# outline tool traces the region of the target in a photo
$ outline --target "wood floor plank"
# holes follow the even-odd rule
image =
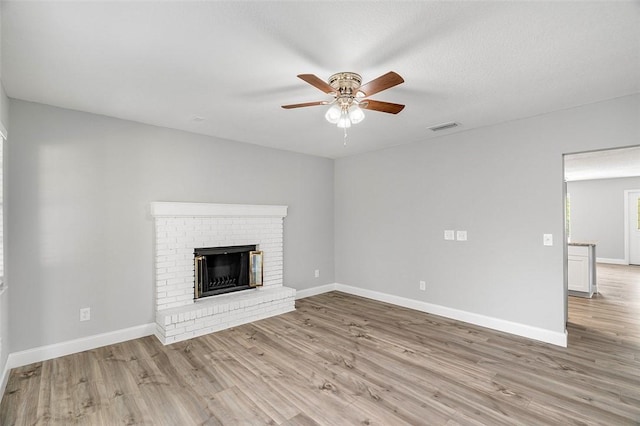
[[[281,425],[286,426],[317,426],[318,424],[312,419],[303,413],[299,413],[281,424]]]
[[[42,362],[33,364],[12,370],[0,408],[0,424],[12,424],[17,419],[23,419],[27,424],[35,424],[37,414],[33,405],[33,398],[39,396],[42,374]]]
[[[136,355],[131,355],[128,360],[123,357],[118,358],[113,349],[124,349],[125,345],[105,347],[92,351],[96,358],[96,363],[99,370],[102,384],[102,398],[108,402],[108,409],[104,416],[105,422],[109,420],[128,425],[151,424],[150,411],[141,393],[132,371],[127,364]]]
[[[598,264],[599,292],[593,299],[569,297],[568,348],[561,348],[460,322],[338,292],[331,292],[296,301],[297,311],[164,347],[152,336],[12,369],[0,407],[0,425],[192,425],[262,424],[289,425],[385,424],[474,425],[640,424],[640,267]]]

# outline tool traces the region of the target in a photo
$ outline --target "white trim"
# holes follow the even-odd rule
[[[337,284],[333,283],[332,284],[328,284],[310,288],[301,290],[296,290],[296,300],[317,295],[337,290],[336,289]]]
[[[0,401],[4,395],[4,394],[8,380],[11,368],[10,369],[9,364],[8,360],[7,360],[2,371],[2,375],[0,377]]]
[[[5,138],[3,139],[7,140],[8,136],[7,130],[3,124],[4,123],[0,122],[0,137]]]
[[[231,204],[198,203],[178,202],[152,202],[150,210],[151,216],[156,217],[286,217],[288,206],[276,205],[253,205]]]
[[[567,348],[567,332],[556,332],[549,330],[478,314],[407,298],[338,283],[334,283],[296,291],[296,299],[303,298],[332,291],[338,291],[412,309],[423,312],[440,316],[523,337]]]
[[[629,263],[624,259],[603,258],[598,257],[596,259],[597,264],[598,263],[613,264],[624,265],[628,265]]]
[[[9,354],[7,364],[9,369],[18,367],[76,353],[126,341],[147,336],[154,335],[156,327],[156,323],[151,323],[142,325],[114,331],[72,340],[26,350]]]

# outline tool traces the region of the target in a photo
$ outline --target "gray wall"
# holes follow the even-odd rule
[[[625,238],[624,229],[624,190],[640,189],[640,176],[631,178],[605,179],[567,182],[567,191],[570,195],[571,205],[571,241],[593,241],[597,243],[596,250],[596,256],[600,258],[624,260],[625,256],[624,249]]]
[[[3,277],[6,288],[5,292],[0,297],[0,374],[4,369],[9,353],[10,344],[9,335],[9,311],[10,307],[9,302],[9,278],[7,272],[6,259],[3,265],[4,266]],[[9,123],[9,100],[6,95],[0,78],[0,121],[8,132]],[[6,203],[2,203],[3,215],[2,213],[3,220],[0,224],[3,228],[3,237],[5,241],[5,245],[3,248],[3,256],[6,256],[7,249],[6,244],[7,234],[9,230],[6,225]],[[6,172],[0,166],[0,173],[2,173],[2,179],[0,180],[2,187],[3,195],[6,194],[7,183],[6,182]],[[4,162],[6,168],[6,158]],[[2,147],[6,146],[5,142]]]
[[[148,211],[150,201],[173,201],[289,205],[289,213],[284,222],[285,285],[301,289],[334,282],[333,160],[242,144],[105,117],[16,100],[12,100],[10,114],[11,133],[6,158],[9,186],[6,200],[9,214],[8,265],[11,271],[10,312],[11,352],[154,322],[153,272],[153,223]],[[79,323],[79,309],[85,306],[92,307],[92,321]],[[321,278],[314,279],[314,269],[321,269]]]
[[[3,85],[2,87],[2,82],[0,79],[0,120],[8,131],[9,123],[9,99],[6,94]]]
[[[1,73],[0,75],[0,120],[7,129],[8,125],[8,121],[9,101],[4,90],[2,83],[2,78]],[[3,5],[0,3],[0,74],[2,70],[1,63],[2,65],[1,38],[2,33],[1,24],[1,18]]]
[[[0,339],[1,343],[0,348],[0,374],[4,369],[9,353],[9,311],[8,290],[0,297]],[[4,90],[1,74],[0,77],[0,122],[8,131],[9,123],[9,100]],[[6,185],[5,173],[2,171],[3,175],[2,184],[4,189]],[[8,278],[6,272],[6,261],[5,263],[5,285],[8,285]],[[6,237],[8,229],[5,225],[3,235]],[[2,67],[2,55],[0,51],[0,71]],[[0,23],[1,17],[2,6],[0,2]],[[1,37],[2,31],[0,27],[0,47],[1,45]],[[6,211],[3,211],[3,217],[6,217]],[[4,226],[1,222],[0,226]],[[4,253],[7,253],[5,248]],[[6,219],[3,221],[6,223]]]
[[[285,284],[301,290],[335,281],[559,332],[564,331],[563,232],[562,154],[637,144],[640,133],[640,95],[636,95],[339,160],[328,160],[215,139],[116,119],[12,100],[9,117],[10,136],[6,154],[8,224],[7,267],[10,274],[10,345],[11,352],[153,322],[152,243],[153,224],[148,212],[151,200],[290,205],[289,215],[285,220]],[[470,233],[467,243],[443,241],[443,229],[465,229]],[[84,306],[92,306],[92,321],[79,323],[77,310]],[[542,233],[554,233],[554,247],[542,247]],[[420,279],[427,281],[427,293],[417,290]],[[313,279],[313,269],[321,269],[321,279]],[[203,189],[202,181],[215,184]]]
[[[335,171],[336,276],[337,282],[558,332],[565,330],[565,302],[563,272],[563,154],[603,148],[635,145],[640,139],[640,95],[618,99],[469,131],[371,153],[336,160]],[[444,229],[467,230],[469,240],[465,242],[444,241]],[[542,246],[543,233],[553,233],[555,244],[551,247]],[[427,292],[419,291],[419,280],[427,281]]]

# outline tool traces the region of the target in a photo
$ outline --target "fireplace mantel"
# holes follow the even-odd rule
[[[151,215],[154,217],[282,217],[286,217],[288,206],[278,205],[256,205],[234,204],[198,203],[185,202],[151,202]]]

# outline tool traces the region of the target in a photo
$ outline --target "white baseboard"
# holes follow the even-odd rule
[[[301,290],[296,290],[296,300],[317,295],[320,294],[336,290],[336,283],[331,283],[333,284],[328,284],[315,287]]]
[[[334,283],[296,291],[296,299],[303,298],[336,290],[342,292],[420,311],[496,330],[563,347],[567,347],[567,332],[555,332],[549,330],[478,314],[407,298],[338,283]]]
[[[628,264],[624,259],[620,259],[604,258],[597,257],[596,260],[597,263],[613,264],[622,265],[628,265]]]
[[[407,298],[341,284],[335,284],[336,290],[351,294],[368,298],[448,318],[528,338],[563,347],[567,347],[567,336],[566,332],[555,332],[549,330],[478,314]]]
[[[6,361],[2,370],[2,374],[0,377],[0,401],[4,395],[4,394],[8,380],[10,371],[8,360]]]
[[[7,369],[10,369],[34,363],[93,349],[104,346],[151,335],[155,333],[156,323],[150,323],[142,325],[72,340],[68,341],[12,353],[10,353],[7,362]]]

